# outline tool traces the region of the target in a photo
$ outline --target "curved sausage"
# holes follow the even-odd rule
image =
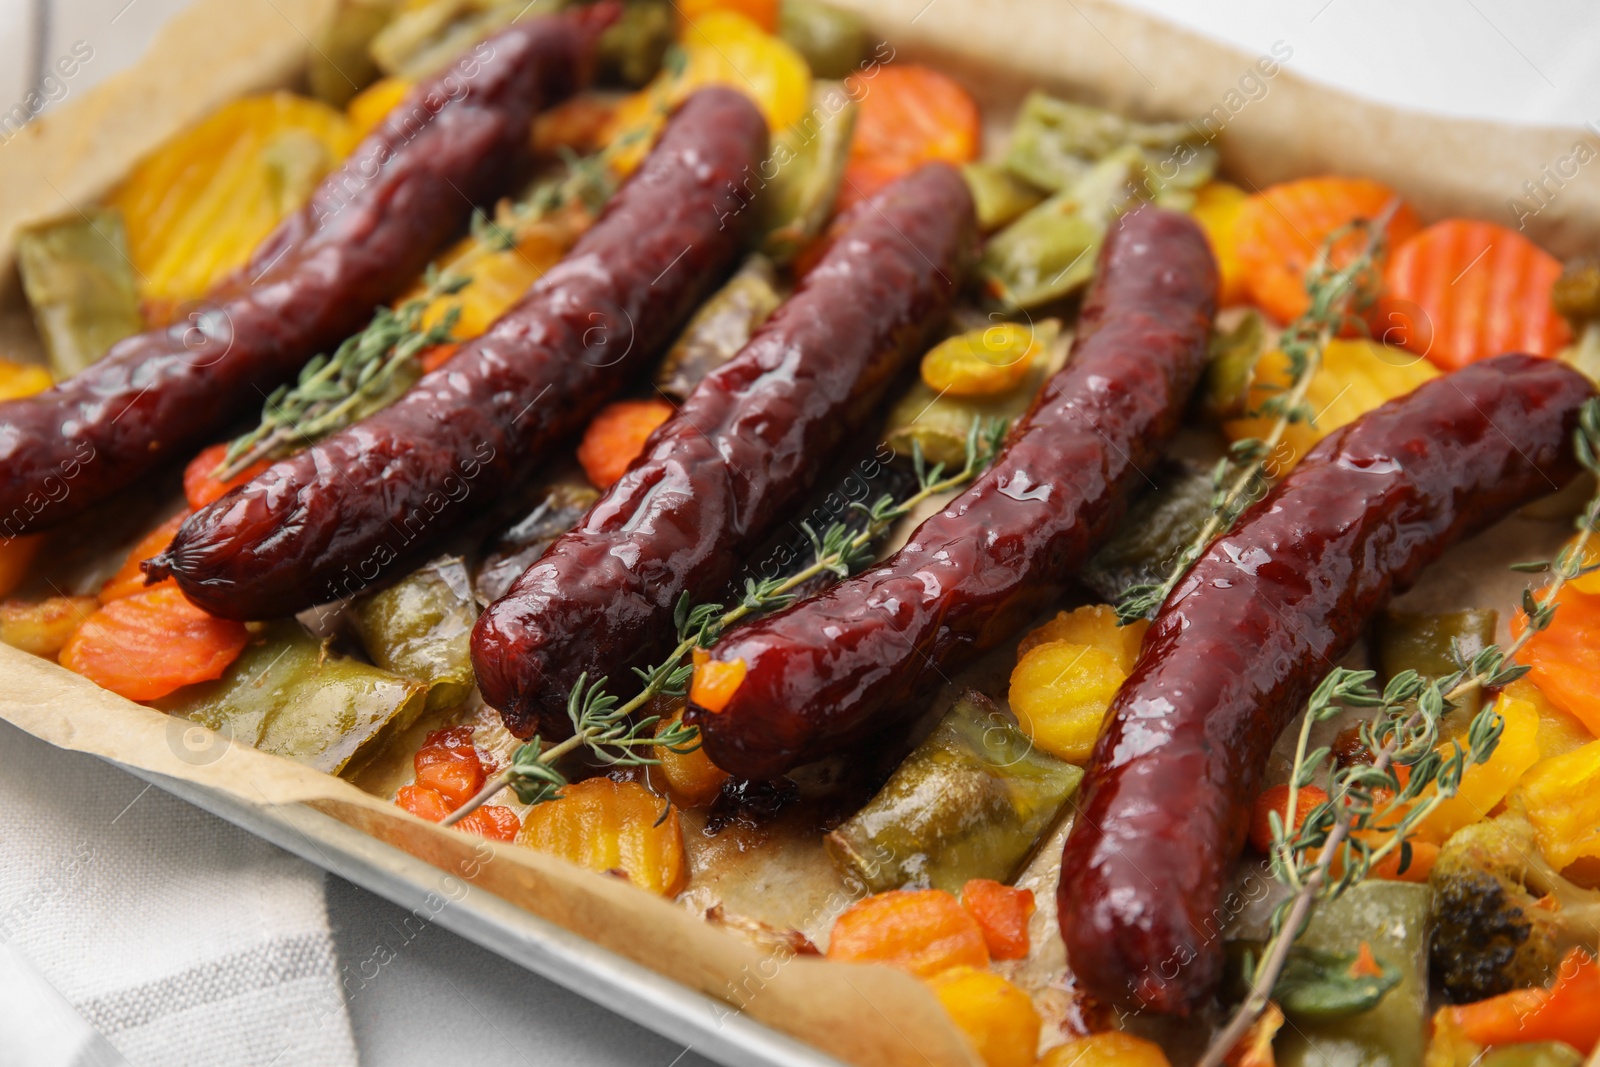
[[[164,555],[146,569],[158,576],[169,570],[189,598],[215,615],[240,619],[272,618],[353,594],[424,554],[469,511],[497,498],[556,442],[576,431],[642,365],[669,344],[694,308],[733,265],[755,213],[743,210],[734,181],[766,156],[766,123],[747,97],[727,88],[702,89],[681,106],[647,159],[564,260],[544,275],[518,304],[390,406],[279,463],[188,519]]]
[[[704,378],[677,413],[655,432],[642,455],[574,530],[564,535],[479,619],[473,637],[473,657],[481,692],[515,734],[568,735],[567,696],[581,672],[616,677],[656,661],[674,643],[673,609],[685,591],[697,602],[721,595],[746,554],[803,498],[819,471],[881,397],[888,382],[944,322],[971,255],[977,232],[971,197],[961,174],[946,164],[929,164],[894,183],[853,214],[816,267],[735,358]]]
[[[1217,270],[1205,237],[1187,216],[1146,206],[1126,215],[1108,237],[1068,364],[1052,378],[993,466],[943,512],[926,520],[888,561],[789,609],[734,629],[710,652],[714,660],[745,663],[744,677],[721,710],[692,705],[687,719],[700,728],[705,749],[716,764],[743,778],[763,778],[836,750],[913,713],[943,677],[941,671],[996,645],[1058,593],[1123,511],[1130,491],[1180,422],[1183,407],[1203,368],[1217,289]]]
[[[1450,543],[1566,483],[1577,469],[1568,443],[1591,387],[1581,375],[1557,362],[1510,354],[1476,363],[1378,408],[1324,440],[1194,564],[1164,603],[1145,639],[1141,658],[1116,698],[1094,753],[1075,824],[1065,848],[1059,894],[1060,925],[1074,972],[1102,1001],[1181,1014],[1205,1002],[1222,974],[1223,882],[1243,847],[1250,810],[1272,745],[1319,680],[1337,663],[1392,594],[1405,589]]]
[[[184,322],[124,339],[97,363],[45,393],[0,405],[0,536],[9,537],[63,523],[155,467],[207,442],[320,351],[330,350],[369,321],[373,308],[399,295],[465,223],[474,204],[487,203],[507,189],[528,154],[530,124],[538,111],[566,97],[585,81],[594,39],[610,16],[608,10],[518,23],[480,44],[451,69],[416,89],[317,189],[308,204],[269,235],[238,274],[219,284]]]

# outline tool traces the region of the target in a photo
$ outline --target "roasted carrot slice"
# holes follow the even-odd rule
[[[188,601],[174,584],[164,584],[109,602],[88,618],[69,641],[60,656],[60,663],[104,688],[133,700],[154,700],[187,685],[218,678],[244,648],[249,634],[242,623],[213,617]]]
[[[146,590],[145,577],[139,566],[140,562],[158,555],[166,549],[173,539],[178,529],[192,512],[185,510],[175,515],[148,534],[135,545],[120,568],[102,587],[98,595],[103,604]]]
[[[1270,853],[1274,842],[1269,815],[1275,811],[1285,825],[1290,826],[1287,812],[1288,786],[1280,784],[1270,787],[1259,794],[1253,808],[1249,832],[1249,840],[1253,847],[1264,854]],[[1328,799],[1327,793],[1319,787],[1309,785],[1298,790],[1296,801],[1296,809],[1291,830],[1297,830],[1302,826],[1313,809]]]
[[[1287,324],[1310,306],[1304,280],[1328,236],[1357,219],[1376,219],[1399,194],[1385,185],[1371,180],[1328,176],[1304,179],[1271,186],[1247,200],[1236,223],[1236,252],[1251,299],[1276,319]],[[1402,201],[1386,228],[1391,250],[1421,228],[1415,211]],[[1361,245],[1359,234],[1350,234],[1348,240],[1340,240],[1331,257],[1336,266],[1348,263]]]
[[[1548,628],[1533,635],[1524,648],[1521,658],[1530,668],[1528,678],[1549,701],[1582,721],[1591,733],[1600,735],[1600,645],[1593,636],[1600,632],[1600,595],[1586,594],[1568,584],[1557,593],[1555,613]],[[1520,635],[1527,625],[1526,615],[1520,610],[1512,620],[1513,635]]]
[[[641,453],[651,433],[674,413],[672,405],[661,399],[619,401],[611,404],[598,413],[587,429],[577,451],[578,460],[590,481],[602,491],[614,484]]]
[[[959,165],[977,158],[980,124],[978,107],[966,90],[948,76],[930,68],[911,64],[879,66],[870,78],[854,74],[846,83],[861,102],[850,155],[838,201],[840,211],[865,198],[924,163],[941,160]]]
[[[271,465],[269,460],[264,459],[254,462],[234,477],[225,481],[215,477],[215,473],[224,461],[229,444],[221,443],[203,450],[185,469],[183,480],[184,492],[190,508],[198,510],[215,501],[232,489],[248,482]]]
[[[1036,909],[1033,891],[1014,887],[989,879],[973,879],[966,882],[961,892],[961,903],[978,923],[992,959],[1001,960],[1023,959],[1028,955],[1030,945],[1029,922]]]
[[[1553,357],[1571,338],[1570,329],[1552,305],[1552,289],[1562,270],[1561,263],[1515,231],[1486,222],[1452,219],[1434,224],[1396,247],[1384,272],[1388,298],[1381,310],[1379,327],[1395,330],[1395,342],[1422,354],[1439,367],[1450,371],[1482,358],[1513,351]]]
[[[990,958],[983,932],[971,914],[952,895],[938,889],[898,890],[877,894],[858,902],[839,916],[831,932],[827,958],[852,962],[881,962],[925,978],[959,965],[986,967]]]

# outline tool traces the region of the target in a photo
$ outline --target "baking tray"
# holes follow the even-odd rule
[[[528,850],[473,844],[340,781],[244,748],[216,762],[192,760],[174,740],[171,719],[113,696],[54,665],[0,645],[0,717],[55,745],[96,755],[405,908],[420,909],[445,928],[722,1063],[769,1065],[976,1064],[942,1011],[920,982],[885,968],[799,960],[763,982],[748,1002],[736,987],[764,957],[672,904]],[[1022,94],[1036,86],[1147,119],[1212,115],[1228,175],[1250,186],[1325,171],[1368,175],[1395,186],[1428,218],[1460,213],[1518,227],[1561,256],[1600,244],[1600,169],[1586,168],[1535,214],[1519,217],[1512,203],[1525,181],[1590,137],[1581,130],[1504,124],[1413,114],[1308,82],[1292,73],[1293,41],[1270,57],[1243,54],[1105,0],[834,0],[863,14],[900,61],[924,61],[951,72],[975,92],[985,112],[991,150]],[[25,128],[0,154],[0,334],[27,326],[9,256],[17,228],[101,197],[140,155],[237,94],[291,84],[304,64],[308,43],[336,0],[201,0],[173,20],[140,63]],[[475,847],[495,858],[448,906],[433,907],[441,882],[469,861]]]

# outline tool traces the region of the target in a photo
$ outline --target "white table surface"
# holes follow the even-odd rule
[[[1578,0],[1544,0],[1536,5],[1512,0],[1308,0],[1125,0],[1255,53],[1282,39],[1295,48],[1291,66],[1302,73],[1384,100],[1426,110],[1515,121],[1576,125],[1600,119],[1600,6]],[[605,1067],[695,1067],[706,1062],[677,1044],[666,1041],[435,926],[409,942],[404,952],[347,1005],[364,1064],[433,1065],[454,1062],[469,1048],[474,1062]],[[56,57],[80,40],[90,42],[95,54],[68,88],[76,93],[136,59],[164,18],[184,6],[181,0],[0,0],[0,109],[21,98],[32,81],[32,56]],[[411,914],[337,878],[329,878],[328,905],[341,960],[362,960]],[[38,758],[86,790],[135,790],[143,784],[95,760],[50,749],[5,727],[4,743],[38,744]],[[217,834],[243,833],[218,821]]]

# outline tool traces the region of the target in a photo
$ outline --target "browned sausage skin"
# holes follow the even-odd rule
[[[1185,402],[1202,371],[1217,288],[1217,271],[1205,237],[1189,217],[1148,206],[1126,215],[1108,238],[1068,365],[1052,378],[993,466],[943,512],[922,523],[902,550],[883,563],[785,611],[734,629],[710,652],[715,660],[745,663],[744,678],[721,710],[691,706],[688,720],[700,728],[705,749],[717,764],[741,777],[765,778],[849,745],[918,710],[943,671],[998,643],[1058,593],[1121,514],[1130,491],[1180,422]]]
[[[716,87],[690,97],[670,120],[654,150],[566,258],[537,281],[523,300],[389,407],[274,466],[190,518],[150,571],[172,573],[189,599],[216,615],[242,619],[271,618],[353,594],[421,557],[466,515],[500,496],[556,443],[575,432],[642,365],[670,343],[684,320],[735,263],[755,213],[741,210],[734,182],[766,155],[765,121],[745,95]]]
[[[319,188],[305,208],[280,224],[237,275],[222,283],[180,323],[125,339],[92,367],[37,396],[0,404],[0,536],[8,537],[61,524],[156,467],[209,440],[319,351],[329,350],[368,321],[375,307],[397,296],[465,223],[474,204],[488,202],[506,190],[527,155],[533,116],[583,85],[594,39],[613,14],[611,4],[601,9],[516,24],[480,44],[444,73],[416,88]]]
[[[1222,973],[1223,882],[1243,847],[1249,813],[1271,746],[1317,682],[1355,642],[1374,613],[1456,539],[1567,483],[1577,469],[1568,443],[1591,384],[1561,363],[1508,354],[1483,361],[1429,383],[1329,436],[1197,561],[1164,603],[1144,641],[1141,658],[1116,698],[1092,759],[1079,814],[1065,849],[1058,897],[1061,928],[1073,972],[1098,998],[1125,1007],[1183,1014],[1208,1000]]]
[[[480,619],[474,632],[473,657],[481,690],[514,734],[568,735],[567,695],[581,673],[616,678],[658,659],[675,639],[672,613],[682,593],[699,602],[720,596],[746,554],[801,500],[822,468],[881,397],[888,382],[943,322],[955,297],[977,236],[972,201],[961,174],[946,164],[930,164],[897,181],[855,211],[800,287],[735,358],[704,379],[674,417],[655,432],[642,455],[574,530],[561,538]]]

